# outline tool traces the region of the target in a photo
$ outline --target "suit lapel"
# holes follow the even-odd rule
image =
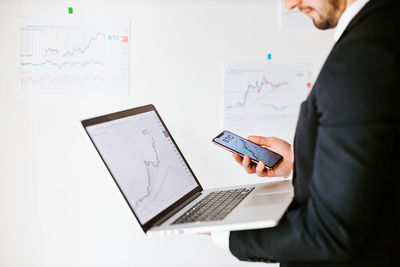
[[[370,13],[387,6],[395,2],[397,0],[370,0],[360,11],[351,21],[344,31],[339,39],[336,43],[334,47],[339,43],[340,43],[343,38],[360,22],[367,17]]]

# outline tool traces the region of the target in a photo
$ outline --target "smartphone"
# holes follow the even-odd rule
[[[231,152],[235,152],[242,156],[249,155],[252,162],[257,163],[260,161],[264,162],[266,168],[271,169],[275,167],[283,158],[282,156],[259,145],[228,131],[223,131],[223,132],[214,138],[213,138],[212,142],[217,145]]]

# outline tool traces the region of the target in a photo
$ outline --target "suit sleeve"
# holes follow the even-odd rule
[[[277,227],[255,230],[230,232],[230,251],[241,260],[312,261],[322,261],[341,262],[354,258],[360,251],[378,220],[377,216],[385,206],[385,194],[389,190],[391,179],[398,178],[393,175],[398,163],[398,143],[399,113],[397,108],[399,96],[398,83],[398,50],[393,44],[393,35],[386,30],[367,32],[363,35],[357,30],[351,39],[350,36],[335,48],[334,56],[329,57],[319,77],[320,85],[313,96],[317,116],[315,146],[313,152],[311,177],[307,177],[309,194],[307,199],[298,206],[290,208]],[[377,27],[372,19],[364,19],[368,27]],[[381,23],[386,18],[380,17]]]
[[[330,127],[319,127],[315,155],[313,176],[309,185],[310,197],[302,206],[288,212],[277,227],[257,230],[240,231],[230,232],[230,251],[241,260],[250,260],[254,259],[266,261],[270,260],[285,261],[345,261],[350,259],[361,247],[372,227],[373,218],[382,202],[388,175],[385,171],[393,168],[387,155],[393,155],[393,148],[395,132],[385,125],[360,125],[356,126]]]

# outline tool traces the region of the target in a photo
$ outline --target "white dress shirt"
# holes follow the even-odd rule
[[[369,0],[356,0],[356,1],[346,8],[339,20],[334,33],[334,41],[337,42],[351,21],[359,12]]]
[[[334,41],[337,42],[351,21],[359,12],[369,0],[357,0],[346,8],[339,20],[334,33]],[[219,230],[221,231],[216,231],[211,233],[212,238],[215,244],[219,247],[224,250],[229,250],[229,237],[230,231]]]

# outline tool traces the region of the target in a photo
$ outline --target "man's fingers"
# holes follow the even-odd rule
[[[257,144],[261,144],[261,140],[265,137],[259,136],[248,136],[247,138],[248,140],[253,142]]]
[[[257,166],[256,170],[256,174],[261,177],[275,177],[274,170],[265,168],[265,165],[263,161],[260,161]]]
[[[256,170],[256,174],[261,177],[263,177],[267,176],[267,168],[266,170],[265,165],[263,161],[260,161],[257,165]]]
[[[252,174],[256,172],[256,168],[255,164],[253,164],[249,156],[247,155],[242,156],[236,153],[233,153],[232,156],[237,163],[241,165],[245,170],[247,173]]]
[[[251,161],[248,155],[244,155],[242,162],[242,166],[247,169],[248,169],[249,165],[250,165]]]
[[[246,155],[243,157],[240,155],[236,153],[233,153],[232,155],[236,162],[240,164],[246,171],[246,172],[250,173],[254,173],[253,167],[251,163],[251,161],[248,155]]]
[[[247,173],[252,174],[256,173],[259,177],[265,177],[288,176],[292,170],[293,166],[292,152],[291,145],[285,141],[276,137],[250,136],[248,136],[248,140],[253,142],[262,146],[266,146],[266,148],[283,156],[283,161],[276,168],[272,169],[265,168],[265,164],[263,163],[256,164],[252,162],[248,155],[242,157],[236,153],[233,154],[233,157],[238,164],[241,164]]]
[[[250,157],[248,155],[244,155],[242,163],[242,165],[249,174],[250,172],[250,174],[255,172],[253,168],[252,169],[251,161]]]
[[[263,174],[264,173],[265,165],[263,161],[261,161],[257,164],[256,169],[257,176],[258,174],[259,176]]]
[[[243,158],[238,154],[237,153],[233,153],[232,155],[236,162],[240,164],[242,164],[242,162]]]
[[[248,136],[248,140],[260,145],[269,146],[274,145],[272,144],[276,141],[276,137],[272,137],[254,136]]]

